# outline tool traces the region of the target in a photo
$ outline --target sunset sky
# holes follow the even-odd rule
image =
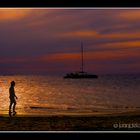
[[[81,67],[81,58],[80,54],[81,48],[81,42],[83,42],[84,50],[84,67],[87,72],[94,74],[134,73],[140,73],[140,9],[70,9],[42,9],[2,9],[1,7],[0,12],[0,74],[50,74],[48,75],[63,74],[70,72],[79,71]]]

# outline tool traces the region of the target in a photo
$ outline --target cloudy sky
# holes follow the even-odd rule
[[[132,73],[140,73],[140,9],[70,9],[2,9],[1,7],[0,12],[0,74],[64,74],[68,72],[79,71],[81,67],[81,53],[80,55],[81,47],[81,42],[83,42],[84,50],[84,67],[85,71],[95,74]]]

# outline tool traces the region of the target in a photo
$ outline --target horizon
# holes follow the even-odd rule
[[[84,71],[94,74],[102,75],[107,74],[140,74],[140,67],[139,63],[140,59],[140,28],[140,19],[139,21],[140,13],[140,9],[83,9],[60,9],[54,8],[50,9],[48,8],[44,9],[28,8],[17,8],[11,9],[5,8],[1,8],[0,11],[0,38],[0,75],[44,75],[63,75],[70,72],[80,71],[81,65],[81,42],[83,42],[84,50]]]

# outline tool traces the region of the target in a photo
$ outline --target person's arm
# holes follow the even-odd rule
[[[15,94],[16,99],[18,99],[18,98]]]
[[[14,96],[17,100],[18,99],[16,95],[15,94],[15,89],[14,92]]]

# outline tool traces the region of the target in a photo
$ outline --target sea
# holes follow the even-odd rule
[[[9,107],[9,92],[10,82],[14,80],[16,84],[15,87],[15,92],[18,98],[17,100],[16,109],[17,115],[23,115],[27,116],[30,115],[37,116],[60,115],[100,115],[120,113],[130,112],[136,111],[140,111],[140,74],[115,74],[113,75],[99,75],[99,78],[95,79],[64,79],[63,76],[55,76],[33,75],[18,75],[4,76],[0,76],[0,115],[8,115]]]

